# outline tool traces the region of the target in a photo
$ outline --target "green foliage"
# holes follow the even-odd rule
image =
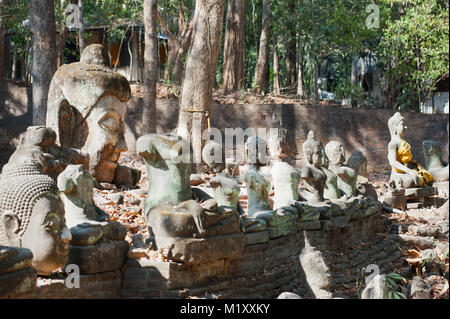
[[[400,93],[397,102],[397,108],[402,109],[419,109],[419,103],[430,96],[438,80],[449,71],[449,23],[448,2],[437,0],[410,0],[402,4],[397,1],[382,1],[384,5],[395,4],[394,8],[399,12],[397,18],[391,13],[391,19],[386,20],[381,41],[378,49],[380,60],[384,64],[386,74],[390,81],[398,84]]]
[[[400,287],[400,283],[405,280],[402,276],[396,273],[390,273],[386,275],[384,275],[384,276],[386,280],[388,291],[387,299],[407,299],[407,297],[402,293],[398,291]]]

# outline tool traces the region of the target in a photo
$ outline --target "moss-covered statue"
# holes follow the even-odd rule
[[[46,120],[48,126],[54,129],[57,134],[57,141],[59,145],[83,150],[90,154],[90,172],[97,181],[110,183],[115,182],[115,177],[121,175],[115,170],[127,170],[132,172],[132,179],[129,183],[136,184],[140,177],[139,171],[117,165],[121,153],[128,149],[124,138],[125,128],[125,121],[127,114],[127,103],[131,95],[131,90],[127,79],[110,68],[110,60],[106,50],[101,44],[93,44],[86,47],[82,53],[80,62],[63,65],[55,74],[50,84]]]

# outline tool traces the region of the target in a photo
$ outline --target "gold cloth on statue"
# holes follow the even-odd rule
[[[423,168],[420,164],[413,160],[412,161],[412,156],[410,144],[403,140],[397,152],[397,159],[400,163],[404,164],[410,168],[414,170],[419,177],[419,182],[420,186],[426,186],[426,184],[432,182],[433,178],[432,174]],[[400,173],[404,173],[406,172],[396,169],[395,170]]]

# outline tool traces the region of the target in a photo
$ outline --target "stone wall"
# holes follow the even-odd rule
[[[265,243],[245,246],[240,257],[233,260],[220,260],[199,264],[186,264],[164,261],[151,261],[145,258],[128,260],[123,270],[91,275],[80,275],[80,288],[67,288],[63,279],[40,279],[36,288],[31,292],[20,296],[19,298],[41,299],[66,298],[186,298],[190,297],[223,298],[231,299],[236,298],[275,298],[282,292],[291,291],[304,297],[315,298],[305,279],[305,275],[299,261],[299,256],[305,245],[305,235],[313,247],[322,252],[325,261],[331,270],[332,282],[331,289],[338,292],[333,297],[359,297],[345,292],[344,285],[354,288],[359,270],[371,264],[376,264],[382,273],[391,272],[402,259],[396,243],[380,233],[385,229],[385,216],[377,213],[336,230],[299,231],[293,234],[272,239]]]
[[[296,143],[294,149],[296,158],[296,162],[299,167],[303,166],[301,148],[309,130],[314,130],[317,136],[324,144],[333,139],[341,141],[345,145],[348,155],[355,149],[359,149],[368,157],[369,163],[368,168],[369,172],[389,172],[389,166],[387,160],[387,145],[389,141],[389,134],[387,123],[394,110],[373,110],[344,108],[329,106],[312,106],[296,104],[284,105],[274,105],[270,104],[258,105],[251,104],[223,105],[214,104],[211,125],[219,129],[223,132],[225,128],[267,128],[267,120],[271,119],[272,114],[276,113],[281,120],[284,127],[293,132]],[[5,81],[0,84],[0,167],[7,162],[19,140],[19,136],[31,123],[31,89],[29,85],[20,85]],[[445,150],[447,139],[446,124],[449,118],[448,114],[442,115],[427,115],[415,112],[404,112],[408,129],[406,133],[406,139],[411,144],[414,158],[423,163],[423,157],[421,144],[424,139],[433,139],[441,143],[444,160],[448,160],[448,156]],[[129,103],[126,138],[130,152],[134,151],[136,141],[142,134],[143,129],[142,117],[143,103],[141,98],[133,98]],[[165,99],[157,101],[157,133],[172,131],[176,127],[178,112],[178,100]],[[242,147],[237,149],[242,152]]]
[[[80,288],[68,288],[65,283],[65,279],[39,279],[36,288],[31,292],[21,296],[19,298],[32,299],[71,299],[75,298],[80,299],[108,299],[119,298],[120,291],[122,283],[122,272],[119,270],[115,271],[98,274],[86,275],[80,275]]]
[[[121,293],[121,298],[176,298],[199,297],[224,298],[275,298],[282,292],[289,291],[314,298],[307,284],[299,260],[299,256],[305,244],[303,237],[307,236],[311,245],[322,252],[326,263],[330,268],[333,281],[332,289],[341,289],[343,284],[354,287],[359,270],[373,263],[379,265],[381,273],[391,271],[401,256],[395,243],[378,234],[384,229],[384,217],[379,213],[352,223],[342,229],[327,231],[301,231],[294,234],[273,239],[266,243],[245,246],[240,258],[233,260],[219,260],[203,264],[189,265],[173,262],[155,262],[144,259],[127,261]],[[356,297],[343,294],[340,296]]]

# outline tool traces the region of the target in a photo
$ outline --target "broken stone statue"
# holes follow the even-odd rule
[[[33,256],[32,265],[40,275],[50,275],[53,271],[65,266],[67,262],[71,234],[65,223],[65,213],[63,204],[60,198],[56,183],[51,177],[41,174],[38,162],[28,161],[4,167],[0,180],[0,245],[26,248],[31,250]]]
[[[370,196],[371,197],[376,200],[378,200],[378,196],[373,186],[369,181],[367,177],[367,166],[368,162],[367,159],[362,152],[358,150],[354,150],[351,154],[347,161],[346,166],[350,167],[350,168],[354,169],[357,174],[356,186],[358,193],[359,193],[366,197]]]
[[[9,165],[15,166],[19,163],[35,162],[39,164],[39,169],[41,173],[49,176],[56,180],[58,175],[70,164],[78,164],[82,165],[89,170],[89,154],[83,151],[67,147],[60,147],[56,145],[56,134],[52,128],[41,126],[29,126],[20,144],[10,158],[8,164],[4,165],[6,170]]]
[[[125,227],[119,223],[114,221],[108,221],[109,216],[94,204],[93,197],[93,179],[90,173],[81,165],[69,165],[58,177],[57,184],[61,194],[61,198],[64,204],[66,213],[66,223],[70,230],[72,237],[69,248],[69,264],[77,264],[80,268],[80,272],[84,274],[101,273],[116,270],[123,266],[128,250],[128,244],[124,239],[126,235],[127,231]]]
[[[194,200],[193,192],[190,185],[190,171],[192,160],[192,150],[190,144],[182,138],[172,134],[149,134],[139,138],[137,142],[137,153],[144,159],[149,180],[148,192],[144,208],[144,213],[147,223],[153,230],[157,247],[162,250],[168,260],[186,263],[198,263],[225,258],[236,258],[241,252],[243,245],[243,238],[240,232],[240,219],[235,206],[237,186],[223,176],[213,182],[217,199],[208,198],[206,194],[203,203]]]
[[[92,175],[98,182],[135,185],[140,180],[140,171],[131,168],[117,165],[121,152],[128,150],[124,137],[127,112],[127,103],[131,95],[131,90],[128,82],[124,76],[114,72],[110,67],[110,62],[107,50],[101,44],[93,44],[86,47],[81,55],[80,62],[63,65],[56,72],[51,82],[49,90],[46,123],[56,132],[58,145],[83,150],[90,154],[90,164],[89,169]]]

